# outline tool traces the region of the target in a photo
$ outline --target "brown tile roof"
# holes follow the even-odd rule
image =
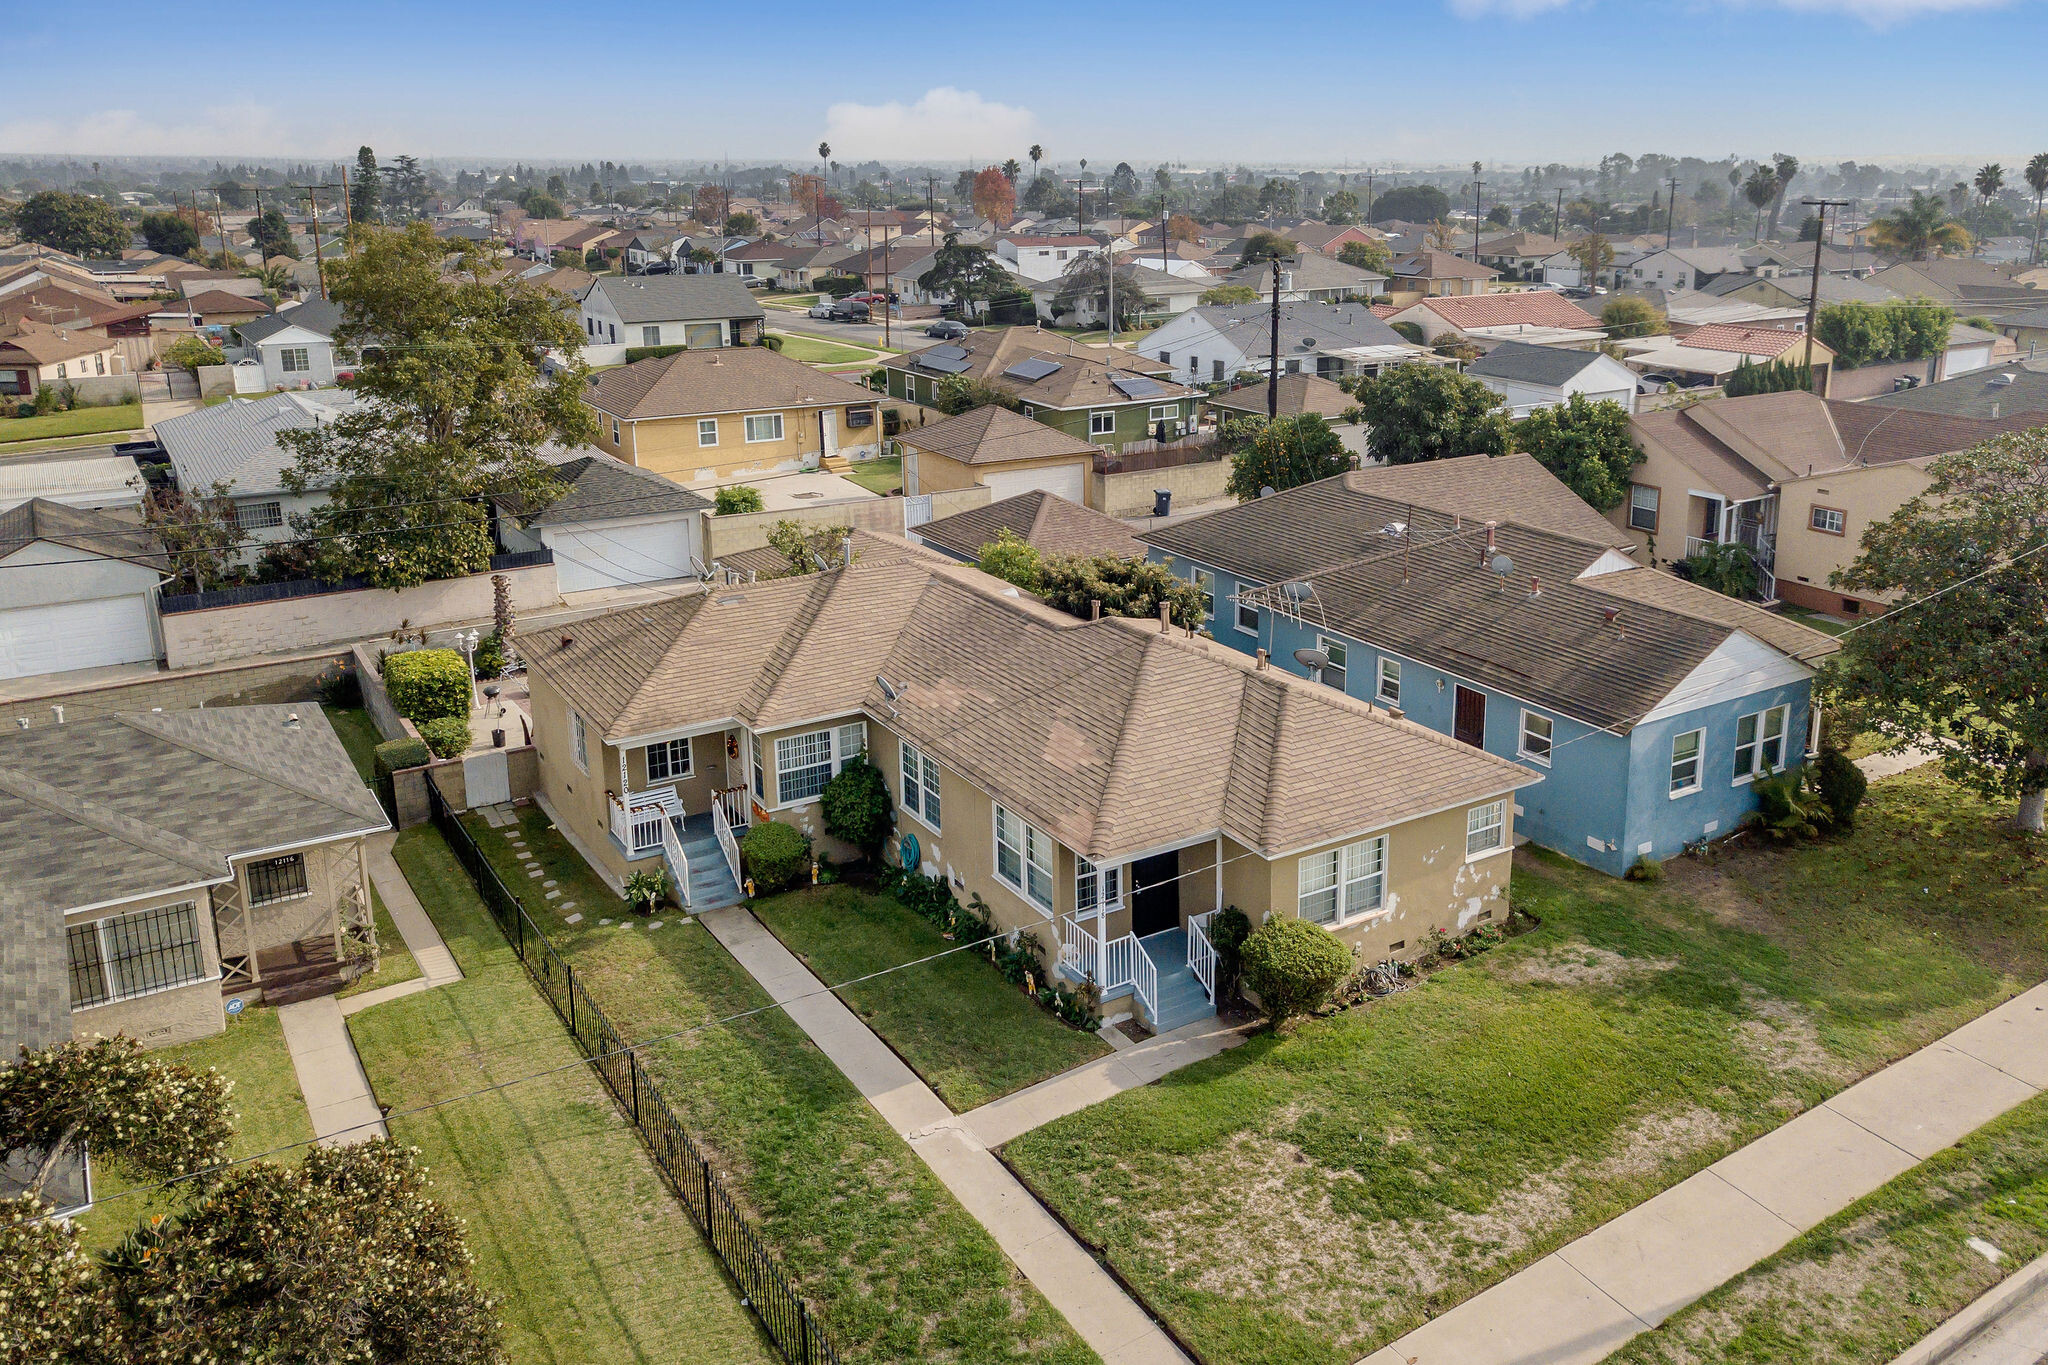
[[[967,560],[977,559],[983,546],[996,542],[1006,529],[1047,555],[1104,556],[1144,559],[1148,549],[1123,522],[1044,490],[1033,490],[925,523],[914,529],[917,538]]]
[[[904,443],[967,465],[988,465],[1061,456],[1096,456],[1100,448],[1013,411],[990,404],[908,432],[899,438]]]
[[[741,346],[686,351],[640,361],[598,374],[583,392],[584,402],[614,417],[642,419],[814,407],[874,404],[878,396],[764,347]]]
[[[59,331],[25,330],[18,335],[0,339],[0,351],[11,349],[18,351],[38,365],[49,364],[109,350],[119,344],[104,335],[89,331]]]
[[[186,310],[203,316],[208,313],[246,314],[252,316],[268,315],[275,311],[266,300],[235,294],[222,290],[207,290],[189,296],[182,301]]]
[[[1432,297],[1419,302],[1459,330],[1516,325],[1590,330],[1598,327],[1598,319],[1571,301],[1554,292],[1546,290],[1525,290],[1472,296]]]
[[[1728,323],[1715,323],[1696,328],[1681,338],[1679,344],[1689,347],[1758,356],[1780,356],[1795,343],[1803,340],[1803,334],[1785,330]]]
[[[1311,412],[1330,418],[1336,418],[1357,405],[1355,399],[1335,383],[1316,376],[1303,373],[1280,375],[1277,411],[1282,417]],[[1268,412],[1267,397],[1270,381],[1263,381],[1210,399],[1209,407],[1262,415]]]
[[[1998,434],[2048,425],[2048,411],[2016,411],[1997,418],[1964,416],[1899,407],[1883,407],[1868,403],[1826,400],[1848,459],[1866,464],[1887,464],[1968,449]]]
[[[1071,618],[971,568],[908,560],[723,589],[520,635],[521,654],[614,740],[733,718],[758,729],[866,711],[1083,856],[1107,861],[1221,831],[1269,856],[1327,843],[1463,802],[1484,800],[1538,780],[1526,770],[1217,645],[1134,620]],[[878,674],[899,689],[893,702],[879,691]],[[1333,765],[1357,778],[1332,785]]]
[[[1837,638],[1803,625],[1787,617],[1658,570],[1637,567],[1589,580],[1600,590],[1647,605],[1738,629],[1810,665],[1840,649]]]
[[[1609,547],[1627,546],[1631,541],[1540,464],[1533,456],[1521,453],[1498,457],[1470,456],[1399,466],[1381,466],[1352,471],[1342,477],[1348,490],[1390,501],[1399,501],[1468,520],[1513,521],[1560,536]]]
[[[933,557],[931,553],[897,537],[876,534],[853,527],[849,540],[857,564],[871,565]],[[765,546],[721,554],[716,567],[736,573],[742,581],[788,576],[787,556],[773,546]]]
[[[946,346],[964,351],[968,366],[964,374],[983,379],[1033,405],[1059,409],[1117,405],[1184,397],[1197,391],[1170,381],[1171,368],[1122,349],[1087,345],[1031,325],[973,332],[967,338],[940,343],[884,363],[888,368],[906,372],[917,371],[917,357]],[[1165,392],[1148,399],[1132,399],[1111,386],[1112,375],[1156,377]],[[1007,376],[1004,371],[1033,358],[1057,362],[1058,368],[1034,382]]]

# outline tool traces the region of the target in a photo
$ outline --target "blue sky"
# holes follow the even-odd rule
[[[366,141],[384,155],[652,160],[806,158],[825,136],[840,160],[1000,161],[1039,141],[1054,159],[1366,165],[1587,160],[1609,150],[1756,156],[1786,149],[1809,161],[1909,157],[2020,160],[2048,145],[2048,102],[2026,94],[2032,62],[2048,47],[2048,0],[1361,0],[1306,9],[1194,0],[1136,9],[1064,3],[854,5],[782,0],[766,5],[620,3],[594,11],[522,0],[462,8],[371,0],[222,21],[116,1],[91,13],[45,6],[9,19],[0,152],[310,156],[345,154]]]

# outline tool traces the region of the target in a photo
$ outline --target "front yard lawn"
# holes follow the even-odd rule
[[[617,1029],[628,1039],[649,1039],[697,1028],[638,1049],[677,1115],[703,1145],[803,1293],[817,1306],[841,1360],[848,1362],[1036,1361],[1070,1365],[1097,1359],[915,1155],[811,1042],[701,925],[664,914],[659,930],[635,916],[606,927],[590,915],[573,927],[536,915]],[[550,869],[577,856],[536,811],[522,822],[529,849]],[[496,862],[504,841],[473,817],[466,825]]]
[[[313,1139],[314,1133],[275,1009],[258,1006],[228,1019],[225,1033],[158,1051],[157,1055],[201,1071],[212,1068],[234,1083],[228,1100],[235,1114],[236,1135],[230,1157],[239,1159]],[[110,1249],[145,1218],[177,1209],[183,1202],[182,1186],[152,1194],[113,1198],[133,1185],[104,1167],[94,1167],[95,1206],[79,1218],[86,1244],[96,1250]],[[295,1148],[270,1159],[291,1164],[301,1159],[303,1148]]]
[[[938,960],[840,989],[839,996],[913,1067],[955,1112],[963,1112],[1107,1053],[1110,1048],[1096,1036],[1067,1026],[1005,980],[982,955],[958,951]],[[755,914],[829,985],[955,948],[934,926],[890,897],[843,885],[793,891],[755,904]]]
[[[418,1147],[434,1179],[433,1195],[464,1220],[480,1281],[500,1302],[509,1357],[520,1362],[681,1362],[696,1365],[774,1361],[772,1349],[600,1082],[585,1067],[572,1068],[389,1122],[393,1138]],[[437,830],[423,826],[401,834],[394,854],[465,974],[462,980],[353,1015],[348,1024],[379,1103],[399,1111],[576,1061],[579,1052],[487,914],[472,885]]]
[[[1808,1232],[1788,1247],[1630,1343],[1610,1358],[1611,1365],[1704,1365],[1726,1361],[1763,1365],[1794,1360],[1822,1365],[1883,1365],[2048,1247],[2048,1095],[2034,1098]],[[1975,1237],[2003,1253],[1998,1265],[1968,1244]]]
[[[535,920],[550,932],[563,925],[566,914],[580,914],[593,923],[604,917],[619,918],[631,915],[632,910],[553,827],[553,822],[537,804],[515,807],[518,825],[496,830],[474,812],[463,817],[464,824],[507,888],[511,890]],[[507,837],[514,834],[520,835],[543,875],[532,878]],[[550,901],[547,891],[558,890],[562,893]]]
[[[2048,974],[2048,854],[2005,829],[2006,816],[1923,769],[1874,786],[1855,835],[1838,843],[1674,861],[1661,885],[1608,880],[1548,853],[1523,857],[1513,894],[1541,927],[1378,1004],[1296,1026],[1029,1133],[1009,1145],[1007,1157],[1212,1362],[1350,1362]]]
[[[854,471],[844,477],[872,492],[885,496],[903,485],[901,456],[885,456],[854,463]]]
[[[143,426],[141,405],[138,401],[115,405],[77,407],[68,412],[58,412],[25,418],[13,417],[0,418],[0,447],[13,442],[91,434],[140,430]]]
[[[779,335],[782,342],[781,353],[787,358],[814,364],[846,364],[870,359],[881,353],[877,349],[835,341],[828,341],[804,335],[785,333]]]

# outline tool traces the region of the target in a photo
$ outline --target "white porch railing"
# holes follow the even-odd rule
[[[1710,538],[1689,536],[1686,539],[1686,557],[1690,558],[1706,552],[1718,542]]]
[[[632,856],[641,856],[661,848],[664,842],[663,831],[670,813],[680,816],[683,812],[673,786],[628,793],[624,802],[613,796],[610,803],[610,832]]]
[[[1095,981],[1099,989],[1105,988],[1102,972],[1103,943],[1087,924],[1079,923],[1070,917],[1061,917],[1065,932],[1064,944],[1066,951],[1063,956],[1069,969]]]
[[[734,830],[744,830],[751,824],[751,806],[748,787],[741,785],[716,791],[713,805],[723,811],[728,826]]]
[[[660,842],[665,861],[676,884],[676,895],[678,903],[686,909],[690,906],[690,874],[688,860],[674,826],[665,813],[660,824]]]
[[[737,842],[723,800],[714,800],[712,804],[712,821],[715,835],[736,887],[743,887],[740,856]]]
[[[1207,923],[1215,912],[1211,911],[1188,917],[1188,961],[1190,969],[1212,1002],[1216,999],[1215,979],[1216,954],[1206,931]]]
[[[1135,960],[1140,953],[1135,937],[1129,934],[1103,944],[1103,973],[1097,984],[1103,990],[1119,989],[1134,982],[1136,977]]]
[[[1132,947],[1133,987],[1144,1008],[1146,1019],[1156,1026],[1158,1018],[1158,988],[1156,967],[1142,945],[1135,937],[1127,936],[1122,942],[1128,941]]]

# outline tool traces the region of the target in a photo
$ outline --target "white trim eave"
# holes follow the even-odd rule
[[[1812,680],[1815,670],[1738,628],[1731,628],[1729,636],[1664,696],[1655,707],[1635,723],[1638,727],[1775,688]]]
[[[211,880],[194,882],[134,894],[84,905],[69,907],[62,912],[65,917],[113,908],[143,900],[153,900],[211,888],[233,882],[234,874],[231,867],[225,875]]]
[[[682,738],[693,738],[731,728],[748,729],[744,724],[732,718],[616,738],[608,735],[601,740],[604,744],[620,749],[642,747],[653,743]]]
[[[240,860],[278,854],[316,846],[390,831],[392,827],[388,819],[377,825],[354,831],[334,834],[229,854],[230,861]]]

